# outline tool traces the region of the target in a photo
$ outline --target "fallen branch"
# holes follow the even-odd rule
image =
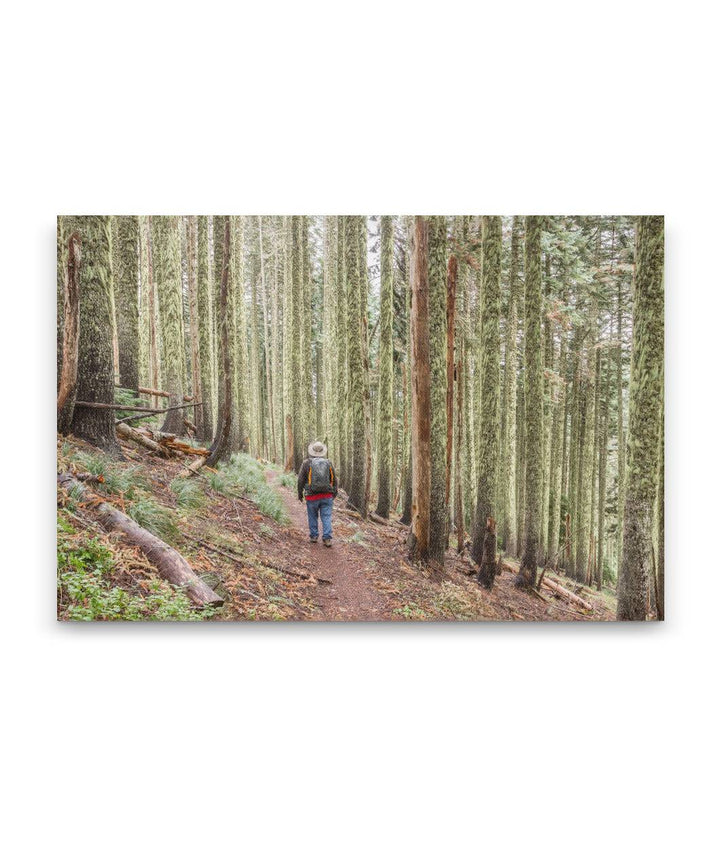
[[[144,387],[138,387],[137,390],[133,390],[139,395],[146,395],[150,396],[170,398],[170,392]],[[183,401],[188,402],[192,402],[195,397],[191,395],[183,395]],[[116,387],[123,388],[122,384],[115,384]]]
[[[192,569],[186,560],[175,550],[126,515],[98,497],[71,474],[65,473],[57,476],[58,483],[66,489],[72,489],[80,499],[92,505],[99,517],[100,522],[107,531],[116,530],[122,533],[128,543],[139,548],[145,555],[164,579],[181,589],[197,606],[220,606],[224,600],[206,584]]]
[[[146,418],[151,415],[156,415],[180,409],[185,409],[186,405],[175,405],[171,407],[161,409],[157,409],[137,407],[118,406],[112,405],[113,409],[130,410],[141,415],[123,417],[122,419],[116,420],[116,424],[133,421],[139,419]]]
[[[305,581],[318,582],[331,585],[332,581],[328,579],[312,575],[308,573],[299,571],[293,571],[281,566],[273,565],[263,562],[263,565],[269,569],[278,571]],[[247,564],[239,557],[218,548],[204,541],[195,539],[190,539],[201,546],[214,552],[244,567]]]
[[[576,595],[557,583],[548,578],[543,578],[543,585],[555,594],[575,605],[580,607],[585,610],[592,612],[594,608],[592,604]]]
[[[387,525],[390,521],[371,511],[368,515],[369,519],[374,522],[383,525]]]
[[[142,433],[121,422],[116,424],[116,432],[120,438],[133,442],[165,458],[171,458],[171,452],[164,446]]]
[[[198,458],[188,465],[187,464],[186,470],[181,473],[181,477],[188,477],[192,475],[197,475],[199,471],[205,463],[206,458],[202,457],[198,457]]]

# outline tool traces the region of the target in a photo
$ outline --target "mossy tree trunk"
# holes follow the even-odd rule
[[[480,583],[489,588],[493,586],[496,569],[495,562],[483,562],[483,547],[489,519],[497,517],[496,502],[499,461],[500,341],[499,333],[501,257],[502,247],[502,223],[500,217],[488,216],[483,218],[481,359],[482,387],[481,421],[479,431],[478,479],[474,534],[471,554],[473,559],[480,567],[478,578]]]
[[[518,555],[517,532],[516,472],[517,439],[516,416],[517,382],[517,352],[518,310],[521,286],[520,277],[520,257],[522,249],[521,217],[515,216],[512,223],[508,307],[505,331],[505,353],[503,395],[501,418],[505,424],[503,454],[500,483],[503,497],[502,516],[500,523],[500,541],[504,550],[513,555]]]
[[[191,392],[194,402],[202,401],[201,394],[200,344],[199,327],[197,266],[197,217],[188,215],[185,219],[186,238],[187,278],[189,318],[190,358],[190,370]],[[190,408],[191,419],[194,424],[198,408]]]
[[[337,456],[340,462],[339,482],[347,489],[349,482],[347,394],[348,387],[347,378],[347,340],[348,322],[347,313],[348,309],[346,275],[346,236],[347,217],[339,216],[337,223],[337,348],[336,394],[338,418],[338,449]]]
[[[431,432],[430,423],[429,289],[428,284],[428,226],[426,218],[419,216],[414,218],[411,229],[410,253],[411,319],[411,334],[412,420],[412,526],[409,541],[409,558],[422,563],[429,560],[430,502],[431,474],[430,459]]]
[[[231,244],[230,229],[230,217],[215,218],[214,227],[215,250],[221,252],[220,283],[217,320],[219,325],[219,351],[221,358],[219,381],[223,388],[219,396],[222,406],[218,414],[218,423],[216,433],[206,462],[207,466],[212,467],[232,453],[231,439],[233,402],[233,378],[230,335],[229,288],[230,248]],[[222,244],[217,242],[222,235]]]
[[[114,400],[114,378],[112,326],[111,279],[111,222],[108,216],[90,216],[77,219],[82,248],[82,259],[80,273],[80,318],[78,352],[77,401],[112,404]],[[116,438],[114,410],[91,408],[75,405],[71,427],[71,433],[101,448],[114,457],[123,457]]]
[[[182,404],[185,386],[185,360],[183,338],[183,318],[179,218],[175,216],[154,216],[152,220],[153,264],[157,285],[162,335],[162,356],[164,383],[169,396],[168,406],[173,407]],[[162,428],[164,432],[182,434],[184,429],[182,408],[167,412]]]
[[[304,390],[302,379],[304,370],[302,365],[303,353],[302,345],[305,320],[303,316],[304,305],[303,290],[303,252],[302,243],[303,237],[302,218],[294,215],[291,219],[292,238],[291,243],[292,308],[292,330],[291,363],[293,375],[291,382],[292,398],[291,420],[293,437],[293,457],[295,472],[299,470],[305,455],[305,450],[303,417],[304,407],[302,398]]]
[[[442,566],[444,562],[447,520],[446,479],[447,453],[447,254],[446,222],[445,217],[428,217],[428,264],[429,320],[430,396],[430,506],[429,557],[434,564]]]
[[[548,516],[547,549],[545,559],[545,566],[551,565],[557,568],[559,556],[559,544],[563,455],[563,423],[565,412],[565,388],[564,379],[566,356],[566,344],[564,335],[561,342],[558,364],[558,374],[557,379],[552,389],[552,402],[551,406],[552,418],[551,438],[550,487]]]
[[[610,365],[604,360],[604,367],[602,389],[598,419],[600,427],[599,434],[598,511],[597,538],[597,569],[595,581],[598,591],[602,591],[603,573],[603,566],[605,558],[605,517],[607,470],[608,417],[610,386],[609,382],[610,374]]]
[[[139,229],[138,218],[134,216],[119,216],[113,218],[113,285],[115,300],[118,342],[119,381],[121,386],[136,391],[139,384],[139,325],[138,302],[139,267]]]
[[[234,401],[233,414],[233,447],[245,452],[249,450],[249,412],[247,316],[244,285],[245,277],[244,255],[245,217],[233,216],[230,219],[230,249],[229,292],[232,296],[232,315],[229,319],[229,327],[234,333],[234,339],[230,344],[232,356]]]
[[[199,331],[200,387],[203,406],[197,409],[197,420],[198,438],[209,442],[213,436],[213,404],[214,398],[212,361],[213,357],[212,341],[213,331],[211,285],[209,259],[208,217],[199,215],[197,226],[198,235],[197,262],[198,315]]]
[[[367,260],[359,254],[364,242],[365,229],[361,217],[353,216],[348,218],[346,235],[347,255],[348,331],[348,406],[350,425],[350,478],[347,501],[364,516],[367,512],[366,478],[367,396],[368,383],[366,357],[365,289],[363,268]]]
[[[543,422],[543,360],[541,340],[542,316],[541,247],[542,217],[528,215],[525,219],[525,340],[524,344],[525,380],[525,514],[523,555],[517,583],[523,586],[535,586],[536,579],[542,510]]]
[[[637,220],[633,321],[633,341],[627,452],[627,460],[622,557],[618,582],[618,600],[617,617],[621,620],[643,620],[647,617],[648,587],[652,569],[652,539],[657,488],[662,412],[663,346],[663,305],[664,225],[662,216],[642,216]]]
[[[382,216],[380,222],[380,240],[381,244],[380,259],[381,270],[380,327],[378,404],[377,449],[377,458],[378,498],[376,510],[377,514],[385,518],[389,516],[393,483],[390,479],[394,476],[391,466],[391,452],[393,421],[393,224],[391,216]]]
[[[338,310],[337,305],[338,294],[337,279],[337,239],[338,217],[325,217],[324,228],[323,303],[322,307],[323,327],[322,336],[323,394],[321,404],[324,428],[330,457],[335,460],[340,460],[337,456],[339,447],[338,432],[337,361],[338,340],[337,333]]]

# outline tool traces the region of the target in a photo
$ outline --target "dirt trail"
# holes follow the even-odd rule
[[[325,547],[320,540],[314,544],[309,541],[307,514],[305,504],[298,501],[296,493],[282,485],[274,474],[270,474],[270,479],[274,486],[281,494],[293,526],[306,542],[303,549],[316,576],[331,580],[331,585],[318,585],[316,599],[323,614],[321,620],[360,621],[375,621],[386,620],[392,617],[387,598],[374,587],[364,572],[362,557],[353,546],[345,543],[336,531],[336,523],[339,517],[338,500],[333,515],[334,540],[331,548]]]

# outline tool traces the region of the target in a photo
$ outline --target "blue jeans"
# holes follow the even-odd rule
[[[332,539],[332,524],[331,519],[334,499],[330,498],[315,500],[307,496],[306,501],[308,521],[309,525],[310,537],[314,538],[318,538],[318,513],[321,519],[323,532],[323,540]]]

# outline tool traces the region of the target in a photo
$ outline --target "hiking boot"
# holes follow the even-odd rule
[[[310,542],[313,543],[317,543],[318,539],[318,536],[310,536]]]
[[[323,539],[323,543],[325,547],[329,547],[328,548],[332,546],[332,539],[328,538],[329,539]]]

